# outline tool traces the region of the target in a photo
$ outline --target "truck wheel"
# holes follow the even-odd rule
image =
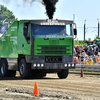
[[[25,59],[21,59],[19,63],[19,67],[20,77],[23,78],[29,78],[31,69],[30,70],[30,66],[27,65],[29,64],[27,64]]]
[[[3,77],[7,77],[9,74],[8,68],[8,64],[6,59],[2,59],[0,62],[0,76]]]
[[[60,79],[62,79],[67,78],[69,71],[69,69],[62,69],[60,73],[59,71],[57,74]]]

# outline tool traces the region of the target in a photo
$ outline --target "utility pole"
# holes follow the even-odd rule
[[[84,22],[84,41],[85,43],[85,39],[86,29],[85,31],[86,27],[86,19]]]
[[[0,6],[0,11],[1,9],[1,4]]]
[[[99,18],[97,18],[98,22],[98,38],[99,36]]]
[[[73,14],[73,24],[74,22],[73,26],[75,29],[75,14]]]

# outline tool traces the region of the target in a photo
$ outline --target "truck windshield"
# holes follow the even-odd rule
[[[60,26],[46,26],[36,25],[32,24],[32,37],[72,37],[73,35],[72,25]]]

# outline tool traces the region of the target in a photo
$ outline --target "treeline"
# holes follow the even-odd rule
[[[15,17],[12,11],[11,11],[2,5],[0,5],[0,27],[5,24],[9,25],[10,24],[16,20],[18,19],[16,18]]]
[[[85,42],[82,40],[74,40],[74,45],[78,45],[81,46],[85,45]]]
[[[79,39],[75,40],[74,41],[74,45],[76,45],[77,47],[77,45],[81,46],[85,46],[85,43],[84,40],[78,40]],[[98,39],[100,39],[100,37],[96,35],[93,40],[90,39],[92,38],[88,38],[88,40],[85,40],[86,41],[94,41]]]

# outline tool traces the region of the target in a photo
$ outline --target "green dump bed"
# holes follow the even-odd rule
[[[18,29],[18,23],[20,22],[17,21],[13,23],[9,28],[2,36],[0,39],[0,57],[3,58],[17,58],[18,57],[17,48],[17,43]]]

